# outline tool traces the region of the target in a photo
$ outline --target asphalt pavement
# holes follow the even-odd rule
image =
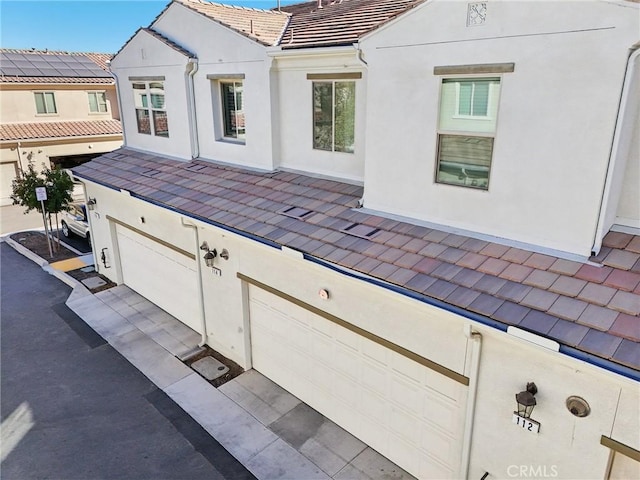
[[[64,304],[71,291],[69,287],[5,244],[1,242],[1,308],[0,327],[2,332],[0,348],[1,362],[2,478],[6,480],[53,479],[246,479],[255,478],[197,423]]]

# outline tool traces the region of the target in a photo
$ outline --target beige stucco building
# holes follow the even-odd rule
[[[0,84],[0,205],[11,204],[11,182],[31,161],[37,169],[43,164],[50,167],[54,165],[68,168],[115,149],[122,145],[122,131],[114,79],[108,71],[107,62],[112,55],[28,50],[2,49]]]

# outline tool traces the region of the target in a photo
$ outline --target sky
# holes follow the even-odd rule
[[[8,0],[0,0],[0,44],[2,48],[55,50],[79,52],[116,53],[125,42],[141,27],[148,27],[153,20],[171,0],[9,0]],[[267,9],[277,7],[277,0],[216,0],[220,3]],[[302,1],[281,0],[281,6]]]

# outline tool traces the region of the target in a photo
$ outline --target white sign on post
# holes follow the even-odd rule
[[[47,200],[47,198],[46,187],[36,187],[35,192],[36,192],[36,196],[38,201],[42,201]]]

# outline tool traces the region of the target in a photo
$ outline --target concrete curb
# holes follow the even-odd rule
[[[84,289],[90,294],[89,290],[80,282],[64,272],[55,269],[50,266],[49,262],[9,237],[13,234],[6,234],[1,237],[1,240],[6,243],[19,253],[37,264],[50,275],[54,276],[69,286],[74,289]]]

